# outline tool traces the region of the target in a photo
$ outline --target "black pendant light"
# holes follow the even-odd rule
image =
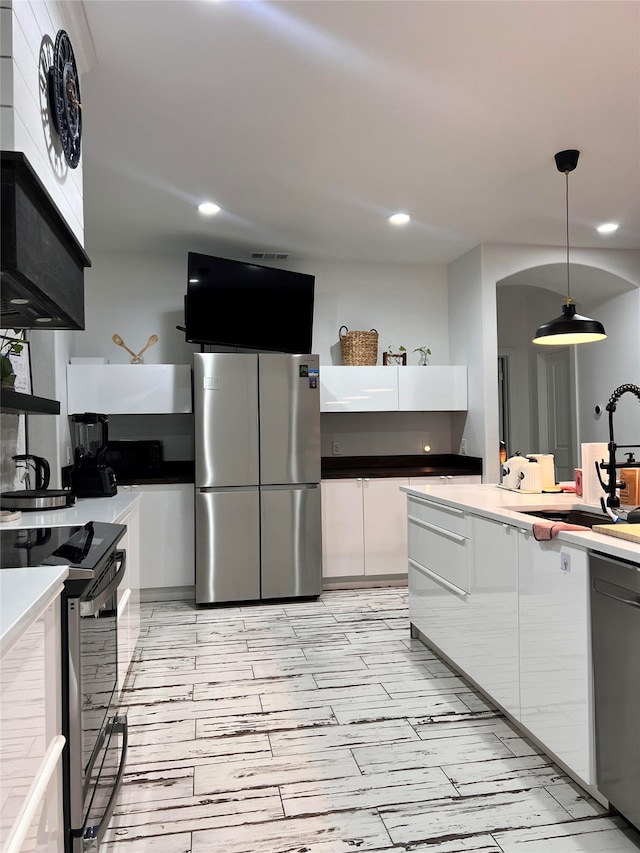
[[[576,168],[580,152],[576,150],[566,150],[556,154],[555,158],[557,169],[565,174],[566,190],[566,249],[567,293],[561,316],[541,325],[537,330],[533,340],[534,344],[553,346],[587,343],[601,340],[607,337],[603,326],[600,322],[577,314],[575,305],[570,295],[569,233],[569,207],[568,174]]]

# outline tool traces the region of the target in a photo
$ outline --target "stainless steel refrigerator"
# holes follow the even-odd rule
[[[196,582],[196,603],[203,604],[264,599],[319,596],[322,588],[322,559],[321,536],[319,360],[318,355],[203,353],[194,355]]]

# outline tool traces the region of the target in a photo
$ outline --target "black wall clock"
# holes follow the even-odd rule
[[[51,118],[55,129],[60,138],[63,152],[69,167],[73,169],[78,166],[81,152],[82,122],[82,113],[79,80],[73,49],[68,34],[63,29],[57,33],[53,54],[53,62],[48,71],[49,102]]]

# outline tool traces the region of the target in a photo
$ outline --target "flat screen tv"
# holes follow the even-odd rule
[[[267,267],[261,265],[189,252],[188,257],[188,281],[185,302],[185,333],[187,342],[255,351],[269,351],[306,354],[311,352],[315,276]]]

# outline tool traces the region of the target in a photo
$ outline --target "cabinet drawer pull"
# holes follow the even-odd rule
[[[416,524],[437,534],[445,536],[459,543],[464,543],[467,541],[467,537],[455,533],[444,528],[439,527],[414,516],[408,514],[408,521]]]
[[[439,504],[433,501],[425,500],[412,495],[411,500],[417,503],[437,510],[446,512],[450,514],[462,516],[464,515],[464,510],[453,507],[449,505]],[[444,480],[444,477],[440,478]]]
[[[469,593],[438,575],[410,558],[408,559],[409,565],[414,568],[422,574],[428,577],[432,580],[460,597],[466,598]]]
[[[57,735],[52,739],[33,783],[26,797],[22,808],[16,820],[10,837],[3,849],[5,853],[20,853],[25,838],[32,824],[36,811],[40,804],[56,768],[66,741],[62,735]]]

